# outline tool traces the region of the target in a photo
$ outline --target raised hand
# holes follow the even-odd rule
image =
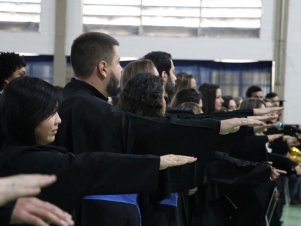
[[[231,119],[221,120],[220,133],[222,135],[233,133],[237,132],[240,128],[240,126],[253,126],[251,127],[258,126],[262,126],[266,124],[256,119],[242,118],[233,118]]]
[[[278,118],[278,116],[274,115],[262,115],[258,116],[249,116],[246,118],[255,119],[263,122],[270,121],[274,120]],[[268,127],[267,128],[271,127],[275,127],[277,125],[273,124],[267,124]]]
[[[36,195],[40,193],[42,187],[48,186],[56,181],[56,177],[52,175],[53,176],[46,175],[32,174],[30,175],[19,175],[2,178],[0,178],[0,206],[4,204],[9,201],[19,198],[19,197],[30,196]]]
[[[167,155],[160,156],[160,168],[158,169],[162,170],[166,169],[166,168],[178,166],[195,162],[197,159],[198,158],[188,156],[178,155],[169,154]]]
[[[283,109],[283,107],[269,107],[267,108],[254,108],[253,111],[254,115],[260,116],[258,115],[264,115],[272,113],[279,111],[282,111]]]

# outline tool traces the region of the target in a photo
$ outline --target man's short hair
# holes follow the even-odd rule
[[[246,93],[246,97],[248,98],[252,97],[252,93],[262,91],[262,90],[259,86],[253,85],[255,86],[251,86],[247,89]]]
[[[71,50],[71,63],[76,77],[89,77],[93,72],[95,68],[99,61],[103,60],[110,64],[114,56],[113,51],[114,46],[118,46],[119,42],[111,36],[103,33],[97,32],[88,32],[81,35],[75,39],[72,45]]]
[[[0,89],[3,89],[4,85],[4,81],[10,77],[15,71],[21,68],[26,66],[26,63],[22,56],[13,52],[0,52]]]
[[[266,98],[271,99],[278,96],[278,94],[274,92],[269,92],[271,93],[267,93],[265,97]]]
[[[171,62],[172,58],[171,54],[165,52],[159,51],[153,51],[147,54],[142,58],[147,59],[148,59],[152,61],[156,67],[158,71],[160,76],[162,76],[162,72],[165,71],[169,76],[169,72],[171,69]]]

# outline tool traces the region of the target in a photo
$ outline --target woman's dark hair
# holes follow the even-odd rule
[[[197,104],[199,104],[202,97],[200,93],[195,89],[191,88],[189,89],[184,89],[178,92],[174,97],[171,103],[171,107],[176,107],[181,104],[187,102],[193,102]]]
[[[150,116],[163,116],[164,112],[163,111],[163,96],[164,92],[163,81],[161,78],[149,73],[142,73],[138,74],[128,82],[126,87],[121,95],[120,108],[126,112],[130,112],[141,115]]]
[[[38,78],[26,76],[14,80],[8,84],[1,97],[0,106],[1,123],[5,138],[8,142],[15,143],[19,143],[29,145],[36,144],[34,132],[36,127],[44,120],[54,114],[57,110],[59,102],[59,96],[55,87],[48,83]]]
[[[234,100],[235,101],[233,97],[231,96],[224,96],[222,97],[224,101],[222,104],[222,106],[226,108],[227,109],[229,109],[229,104],[231,100]]]
[[[205,83],[199,87],[199,90],[202,95],[203,109],[204,113],[210,113],[215,112],[215,106],[216,94],[216,90],[220,88],[218,85]]]

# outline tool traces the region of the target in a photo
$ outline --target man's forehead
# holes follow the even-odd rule
[[[171,68],[175,68],[174,65],[173,60],[169,60],[171,61]]]

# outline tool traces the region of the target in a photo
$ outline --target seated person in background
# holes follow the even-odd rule
[[[22,173],[38,173],[55,174],[58,179],[57,183],[43,190],[39,196],[43,200],[48,201],[71,213],[77,209],[82,198],[86,195],[92,195],[102,193],[106,194],[123,193],[130,193],[157,190],[160,183],[164,187],[164,181],[158,181],[159,169],[162,170],[172,166],[176,166],[192,162],[196,160],[195,158],[183,156],[167,155],[160,157],[153,156],[125,155],[109,153],[86,153],[75,155],[66,151],[65,149],[49,145],[53,142],[61,120],[57,112],[59,105],[59,100],[56,88],[46,82],[30,76],[16,79],[8,85],[2,95],[0,105],[0,111],[2,127],[7,143],[2,147],[1,152],[0,176],[7,176]]]

